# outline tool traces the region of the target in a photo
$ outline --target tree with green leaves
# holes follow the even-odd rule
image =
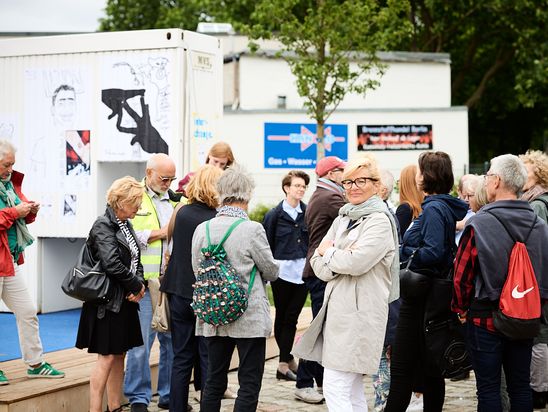
[[[384,6],[374,0],[258,0],[251,15],[251,23],[243,28],[253,39],[276,39],[283,45],[279,55],[287,61],[292,72],[296,78],[297,91],[305,100],[304,104],[308,113],[317,122],[317,160],[325,156],[324,142],[324,125],[329,117],[348,93],[362,94],[378,85],[378,76],[383,73],[384,68],[377,56],[377,51],[389,49],[391,45],[401,41],[409,33],[410,25],[407,20],[408,2],[399,0],[388,0]]]
[[[547,91],[548,87],[548,43],[546,33],[548,22],[548,0],[472,0],[448,2],[444,0],[410,0],[411,9],[410,20],[413,25],[413,35],[398,46],[405,50],[450,53],[452,61],[452,103],[469,107],[470,123],[470,148],[472,161],[478,162],[506,152],[523,153],[528,147],[543,148],[543,141],[548,140]]]

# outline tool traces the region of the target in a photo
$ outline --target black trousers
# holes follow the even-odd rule
[[[324,369],[318,362],[301,359],[300,358],[298,366],[296,388],[314,387],[314,379],[318,387],[323,387],[323,375]],[[315,276],[303,279],[307,288],[310,293],[313,318],[315,318],[323,305],[326,283]]]
[[[201,404],[201,412],[219,412],[221,405],[221,400],[227,386],[228,380],[227,375],[234,348],[237,348],[239,357],[238,380],[240,385],[234,407],[234,412],[254,412],[257,407],[264,369],[266,344],[266,338],[242,338],[220,337],[219,336],[207,338],[209,351],[208,372]]]
[[[306,284],[295,284],[279,278],[271,284],[276,312],[275,316],[274,329],[275,339],[280,351],[279,362],[290,362],[293,358],[291,352],[295,336],[298,318],[306,300],[307,292]]]
[[[187,407],[189,394],[189,385],[193,366],[198,365],[197,370],[201,370],[200,375],[207,376],[208,353],[206,337],[195,337],[195,328],[196,318],[190,305],[192,300],[175,295],[169,295],[171,330],[174,355],[171,378],[170,395],[170,411],[176,412],[185,411]]]
[[[427,363],[424,348],[423,324],[424,320],[424,302],[411,302],[402,298],[399,319],[396,331],[396,335],[391,354],[391,384],[385,412],[405,412],[409,404],[412,393],[415,390],[423,392],[424,412],[441,412],[443,407],[445,392],[445,382],[443,378],[426,370]]]

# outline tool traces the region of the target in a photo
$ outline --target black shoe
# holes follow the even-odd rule
[[[158,402],[158,406],[160,409],[164,409],[168,410],[169,408],[169,403],[167,402]]]
[[[135,404],[131,404],[131,412],[149,412],[148,409],[147,405],[142,403],[133,403]]]
[[[461,373],[461,374],[454,377],[450,379],[450,380],[454,382],[464,380],[466,380],[470,378],[470,371],[468,371]]]
[[[548,400],[546,396],[546,392],[537,392],[533,390],[532,392],[533,396],[532,395],[533,401],[533,408],[536,409],[544,409]]]
[[[296,374],[289,369],[288,370],[285,374],[278,370],[277,370],[276,374],[276,378],[279,380],[285,380],[292,381],[296,381],[297,377]]]

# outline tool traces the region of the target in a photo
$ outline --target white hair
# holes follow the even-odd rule
[[[494,157],[491,161],[491,167],[490,169],[491,173],[498,175],[502,182],[504,187],[519,196],[527,180],[527,170],[521,159],[515,155],[509,154]]]
[[[220,201],[222,205],[227,205],[233,203],[249,203],[255,184],[251,175],[241,166],[237,164],[233,164],[220,177],[217,184],[217,190],[219,194]]]
[[[393,174],[389,171],[385,169],[380,170],[381,184],[387,189],[386,198],[390,198],[391,195],[393,190],[394,184],[394,178]]]
[[[15,148],[9,141],[5,140],[0,140],[0,160],[2,160],[9,154],[15,154],[16,150]]]
[[[160,163],[170,161],[168,162],[173,162],[173,160],[167,155],[163,153],[155,153],[150,156],[150,157],[147,162],[146,167],[147,169],[151,169],[156,170],[159,166]]]

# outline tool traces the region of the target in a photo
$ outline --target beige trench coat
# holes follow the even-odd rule
[[[334,240],[334,247],[327,250],[323,257],[316,252],[311,259],[311,265],[317,277],[327,282],[323,305],[320,311],[294,349],[293,354],[300,358],[317,361],[325,367],[341,371],[368,374],[377,373],[383,346],[388,315],[388,298],[391,284],[390,267],[397,251],[389,219],[384,213],[374,213],[358,220],[348,229],[349,218],[340,216],[336,218],[324,239]]]

